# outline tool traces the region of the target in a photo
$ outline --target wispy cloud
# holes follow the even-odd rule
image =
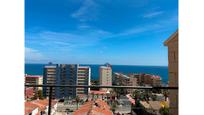
[[[92,27],[87,24],[83,23],[81,24],[79,24],[78,29],[90,29]]]
[[[168,19],[164,18],[165,19],[156,20],[158,21],[148,23],[141,25],[139,25],[135,27],[127,29],[119,33],[112,34],[106,38],[116,38],[118,37],[123,38],[127,38],[125,39],[130,38],[125,36],[128,36],[133,35],[138,36],[145,33],[155,32],[159,33],[164,32],[169,30],[171,28],[166,28],[168,27],[172,27],[170,26],[174,25],[176,26],[178,22],[178,16],[176,15],[171,15],[173,16],[169,16]]]
[[[143,15],[144,18],[152,18],[160,15],[164,13],[163,11],[152,11],[154,12],[150,12],[148,13]]]
[[[120,37],[121,38],[127,38],[125,39],[129,38],[125,36],[135,35],[137,36],[142,34],[146,32],[153,32],[157,30],[160,30],[163,26],[159,24],[145,24],[147,25],[142,25],[131,28],[123,31],[122,32],[113,34],[107,37],[108,38],[116,38]]]
[[[112,34],[111,33],[101,30],[96,30],[98,29],[93,30],[89,29],[90,30],[83,30],[76,32],[62,32],[44,31],[36,33],[30,33],[26,35],[26,44],[28,44],[34,46],[42,47],[46,47],[49,49],[56,49],[54,50],[60,49],[73,50],[76,48],[80,48],[94,45],[99,41],[110,34]]]
[[[42,62],[48,59],[48,58],[44,56],[41,52],[35,49],[30,48],[26,47],[25,50],[25,61],[28,62],[34,62],[35,63]]]
[[[71,17],[75,18],[82,22],[88,21],[96,19],[97,15],[97,12],[98,4],[97,4],[92,0],[84,0],[80,8],[71,14]]]

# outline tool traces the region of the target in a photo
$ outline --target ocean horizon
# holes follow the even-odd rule
[[[162,79],[162,83],[167,84],[168,82],[168,66],[153,66],[137,65],[111,65],[112,67],[112,72],[119,72],[124,74],[137,73],[141,73],[152,74],[160,76]],[[34,75],[43,75],[43,67],[48,64],[27,64],[29,63],[25,64],[25,74]],[[78,65],[89,66],[91,67],[91,79],[94,80],[98,80],[99,78],[99,66],[104,65],[102,64],[80,64]]]

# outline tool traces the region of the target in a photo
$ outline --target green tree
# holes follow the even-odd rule
[[[141,92],[139,90],[135,90],[133,93],[133,97],[137,99],[139,99],[141,96]]]
[[[40,99],[44,99],[43,95],[43,91],[42,90],[38,90],[38,98]]]
[[[115,102],[113,102],[111,108],[111,109],[113,112],[114,114],[115,112],[115,110],[117,106]]]
[[[169,108],[163,107],[162,109],[161,107],[159,111],[161,115],[170,115],[169,110]]]

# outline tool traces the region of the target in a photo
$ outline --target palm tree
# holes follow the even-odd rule
[[[102,99],[103,101],[104,94],[102,94]]]
[[[76,96],[75,101],[76,99],[77,106],[77,110],[78,108],[78,104],[80,100],[79,96]]]
[[[134,105],[137,107],[141,106],[140,105],[139,101],[140,101],[142,93],[141,95],[141,92],[139,90],[135,90],[133,93],[133,97],[135,101],[136,104]]]
[[[114,101],[111,107],[111,111],[112,110],[114,114],[115,112],[115,110],[117,106],[115,102]]]
[[[133,97],[138,98],[136,99],[140,98],[141,94],[139,90],[135,90],[133,93]]]
[[[165,101],[167,101],[168,93],[166,90],[164,93]]]
[[[92,101],[94,98],[94,93],[92,93]]]

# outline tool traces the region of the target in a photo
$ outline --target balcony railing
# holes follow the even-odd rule
[[[149,90],[178,90],[178,87],[160,87],[144,86],[107,86],[91,85],[48,85],[50,84],[44,85],[39,85],[25,84],[25,87],[45,87],[49,88],[49,96],[48,101],[49,99],[48,110],[48,115],[51,115],[51,111],[52,97],[53,95],[51,94],[55,91],[52,91],[57,87],[59,87],[76,88],[74,89],[79,88],[97,88],[95,89],[100,88],[105,88],[120,89],[134,89]]]

